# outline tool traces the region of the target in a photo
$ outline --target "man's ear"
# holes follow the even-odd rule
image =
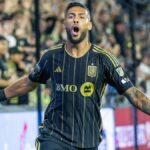
[[[62,24],[65,29],[66,27],[66,21],[67,20],[63,19]]]
[[[65,19],[63,19],[62,24],[64,27],[65,25]]]
[[[92,22],[90,20],[88,27],[89,30],[93,29],[92,28]]]

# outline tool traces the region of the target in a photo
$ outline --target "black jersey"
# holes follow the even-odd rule
[[[106,51],[93,44],[89,50],[84,56],[77,58],[72,57],[65,51],[65,44],[60,44],[53,47],[47,51],[45,53],[37,64],[33,72],[29,76],[30,80],[35,82],[44,83],[49,79],[51,79],[53,90],[52,102],[47,108],[45,114],[45,125],[49,130],[50,134],[51,134],[70,144],[77,147],[88,148],[97,146],[100,137],[100,133],[102,129],[102,122],[100,112],[101,100],[106,84],[108,83],[115,87],[121,95],[125,91],[130,87],[132,87],[132,84],[120,65],[114,56]]]

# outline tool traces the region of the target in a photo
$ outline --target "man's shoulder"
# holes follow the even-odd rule
[[[107,50],[104,48],[98,45],[94,44],[93,45],[92,50],[95,54],[100,56],[101,58],[105,58],[107,56],[112,54]]]
[[[56,44],[50,47],[49,50],[49,51],[53,52],[51,51],[55,51],[62,50],[64,46],[64,43],[58,43],[60,44]]]
[[[47,54],[51,54],[59,52],[63,50],[64,44],[65,43],[58,43],[60,44],[56,44],[47,49],[44,50],[42,54],[42,55]]]
[[[112,62],[115,67],[118,65],[118,61],[114,55],[109,51],[111,50],[108,50],[99,46],[95,44],[93,44],[93,49],[92,47],[93,52],[100,56],[99,58],[104,62],[108,62],[106,63]]]
[[[107,53],[108,53],[108,51],[100,46],[96,44],[93,44],[93,49],[92,47],[93,52],[100,54]]]

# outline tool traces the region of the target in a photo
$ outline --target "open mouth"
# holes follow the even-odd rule
[[[79,32],[79,28],[76,26],[74,27],[73,28],[74,32]]]
[[[79,32],[79,27],[75,26],[72,28],[72,34],[73,36],[77,36]]]

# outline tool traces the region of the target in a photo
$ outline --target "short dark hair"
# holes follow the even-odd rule
[[[90,12],[87,6],[82,3],[76,2],[70,2],[66,8],[65,13],[65,17],[67,13],[70,8],[76,7],[80,7],[86,9],[88,12],[90,17]]]

